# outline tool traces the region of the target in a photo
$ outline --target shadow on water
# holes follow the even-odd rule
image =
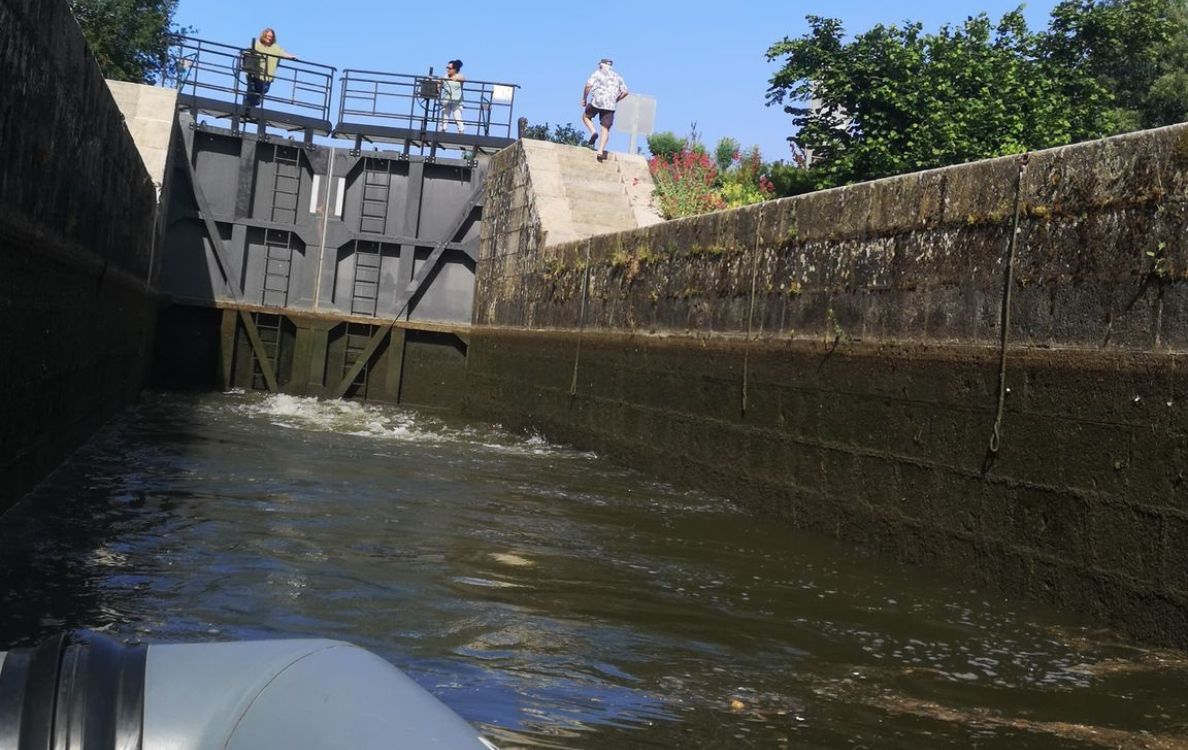
[[[0,518],[0,613],[0,650],[29,646],[52,634],[77,627],[114,631],[126,620],[111,604],[114,596],[135,596],[145,583],[134,567],[135,552],[141,540],[165,533],[179,521],[172,513],[180,498],[174,484],[186,470],[184,457],[189,445],[212,439],[202,435],[195,401],[146,394],[142,403],[123,412],[99,431],[56,471]]]

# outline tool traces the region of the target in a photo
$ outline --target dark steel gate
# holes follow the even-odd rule
[[[234,47],[186,39],[179,41],[177,80],[182,138],[175,163],[161,288],[177,305],[222,310],[218,349],[218,384],[306,394],[400,400],[409,343],[442,349],[429,357],[444,367],[464,356],[471,311],[487,155],[511,143],[511,100],[515,86],[467,81],[465,132],[437,129],[438,103],[423,94],[435,77],[351,72],[342,74],[337,128],[329,127],[333,67],[283,61],[264,101],[248,107],[241,66],[242,52]],[[350,139],[339,148],[330,137]]]

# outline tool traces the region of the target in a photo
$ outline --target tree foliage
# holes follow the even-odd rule
[[[1187,0],[1064,0],[1053,11],[1049,29],[1036,33],[1028,28],[1020,10],[1007,13],[995,24],[984,14],[968,18],[963,24],[926,34],[919,23],[875,27],[847,42],[841,21],[809,15],[810,32],[797,39],[786,38],[768,49],[768,60],[783,59],[783,66],[769,82],[768,105],[784,105],[798,131],[791,139],[794,146],[812,152],[821,187],[1063,144],[1110,134],[1143,124],[1157,124],[1176,114],[1188,87],[1181,64],[1164,59],[1172,45],[1188,56],[1188,41],[1176,37],[1174,7],[1183,8]]]
[[[550,131],[550,123],[546,123],[526,126],[523,137],[538,140],[550,141],[556,143],[575,146],[580,146],[585,144],[588,136],[584,131],[579,129],[571,123],[563,125],[555,124]]]
[[[725,136],[720,139],[715,146],[714,155],[717,166],[720,172],[728,170],[731,166],[738,158],[741,151],[741,145],[739,141],[729,136]]]
[[[1141,124],[1145,127],[1153,127],[1171,124],[1188,120],[1188,0],[1173,0],[1169,5],[1169,31],[1166,39],[1155,46],[1150,86],[1145,88],[1145,95],[1141,105],[1142,119]]]
[[[69,0],[71,8],[105,77],[112,79],[142,83],[156,83],[170,67],[169,46],[173,35],[190,31],[176,26],[173,19],[179,0]]]
[[[648,148],[653,157],[659,157],[670,160],[687,147],[686,139],[680,137],[670,131],[661,131],[652,134],[647,137]]]

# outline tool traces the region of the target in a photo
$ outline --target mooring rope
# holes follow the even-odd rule
[[[763,217],[763,212],[765,207],[762,203],[759,209],[753,250],[754,256],[752,271],[747,331],[744,347],[744,357],[742,381],[742,393],[741,412],[745,415],[748,405],[749,357],[753,328],[753,315],[755,307],[757,276],[759,264],[760,248],[760,241]]]
[[[570,390],[568,394],[572,397],[576,396],[580,358],[585,321],[585,316],[590,274],[590,241],[587,240],[585,251],[585,266],[582,289],[582,295],[579,314],[577,343]]]
[[[1007,365],[1007,352],[1011,314],[1011,305],[1013,285],[1013,268],[1019,229],[1022,185],[1030,155],[1026,153],[1020,157],[1016,180],[1012,223],[1008,246],[1005,280],[1000,319],[1000,356],[996,415],[989,447],[991,454],[997,454],[1001,445],[1001,431],[1005,408]]]

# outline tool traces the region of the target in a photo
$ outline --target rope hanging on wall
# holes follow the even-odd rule
[[[587,299],[590,275],[590,241],[587,240],[585,251],[585,265],[582,288],[582,294],[579,314],[577,343],[571,383],[569,394],[572,397],[577,395],[578,376],[581,350],[585,319]]]
[[[749,356],[751,345],[753,329],[753,316],[755,307],[757,279],[760,255],[760,241],[765,205],[760,204],[753,248],[753,258],[747,329],[744,350],[741,402],[741,413],[745,416],[748,406]]]
[[[1026,153],[1020,157],[1016,179],[1012,222],[1008,245],[1000,322],[1000,355],[996,414],[989,445],[990,455],[996,455],[1001,447],[1001,432],[1005,409],[1007,366],[1007,350],[1011,317],[1011,305],[1013,286],[1013,272],[1019,228],[1022,186],[1030,155]]]

